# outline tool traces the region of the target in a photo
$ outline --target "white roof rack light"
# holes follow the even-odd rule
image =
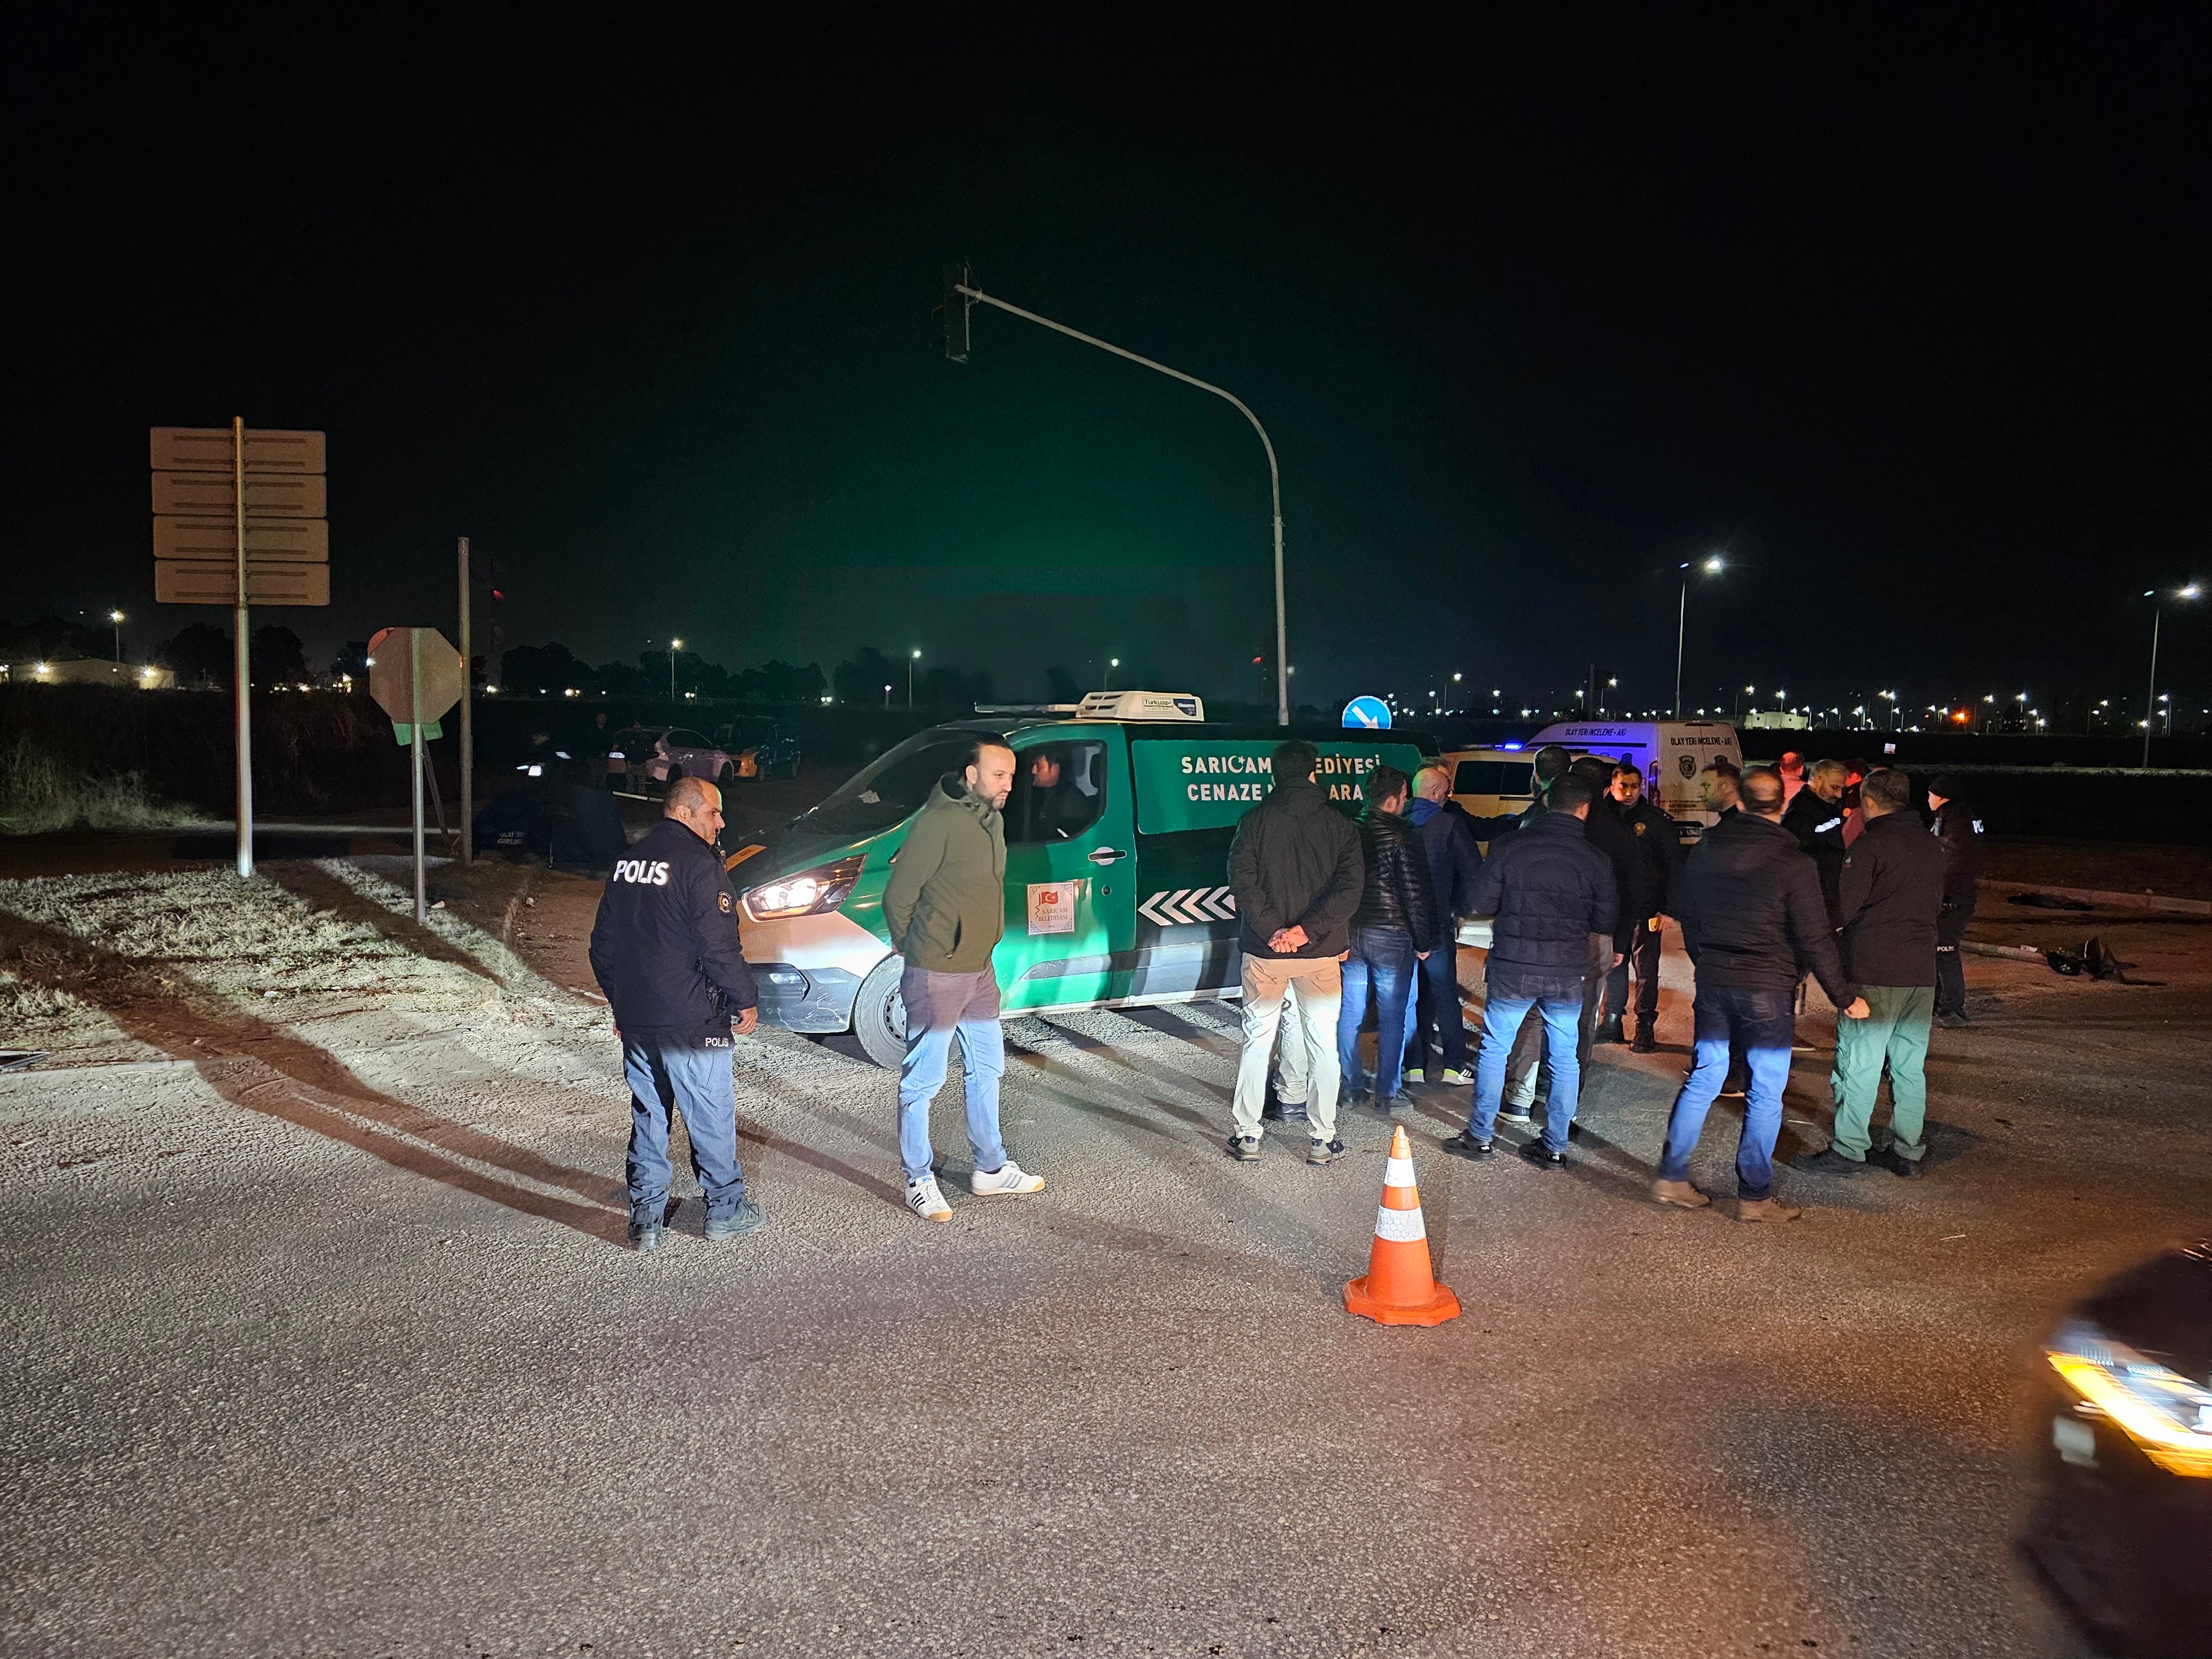
[[[1194,695],[1140,690],[1117,692],[1101,690],[1085,695],[1075,715],[1080,720],[1202,722],[1205,717],[1202,700]]]

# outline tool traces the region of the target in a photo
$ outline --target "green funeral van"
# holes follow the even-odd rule
[[[891,863],[930,787],[961,765],[977,735],[1000,737],[1016,751],[1017,779],[1004,814],[1007,855],[1005,932],[994,958],[1006,1015],[1136,1006],[1238,995],[1242,963],[1226,862],[1237,820],[1267,793],[1278,727],[1207,723],[1200,699],[1180,693],[1094,693],[1075,706],[994,710],[920,732],[886,751],[805,815],[731,854],[727,863],[741,902],[744,949],[758,981],[762,1022],[800,1033],[851,1033],[878,1064],[896,1065],[905,1045],[899,971],[880,907]],[[1364,774],[1381,763],[1410,772],[1437,752],[1430,737],[1392,731],[1319,735],[1319,781],[1348,815],[1360,807]]]

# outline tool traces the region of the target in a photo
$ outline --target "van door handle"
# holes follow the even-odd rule
[[[1126,851],[1107,848],[1099,848],[1088,854],[1089,860],[1096,865],[1108,866],[1129,855]]]

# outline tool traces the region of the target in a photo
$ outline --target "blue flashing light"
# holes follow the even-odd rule
[[[1498,745],[1503,750],[1510,751],[1518,751],[1522,750],[1524,746],[1521,742],[1508,742]]]

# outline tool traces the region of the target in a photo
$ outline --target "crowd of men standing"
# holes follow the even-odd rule
[[[1540,1091],[1545,1121],[1518,1150],[1540,1170],[1564,1169],[1593,1044],[1626,1042],[1635,1053],[1655,1051],[1663,921],[1674,917],[1696,972],[1692,1063],[1675,1099],[1651,1194],[1662,1203],[1695,1210],[1711,1201],[1688,1181],[1688,1163],[1712,1103],[1725,1092],[1746,1097],[1737,1160],[1738,1214],[1747,1221],[1787,1222],[1802,1211],[1775,1198],[1772,1162],[1804,981],[1816,979],[1838,1012],[1832,1145],[1795,1161],[1804,1171],[1836,1177],[1875,1166],[1911,1178],[1926,1157],[1924,1060],[1931,1023],[1966,1023],[1956,947],[1972,913],[1980,828],[1959,805],[1951,778],[1930,784],[1934,834],[1921,824],[1905,772],[1786,757],[1782,768],[1716,766],[1706,781],[1717,820],[1685,857],[1672,819],[1644,799],[1639,769],[1548,746],[1534,757],[1535,800],[1521,814],[1477,819],[1450,801],[1444,769],[1373,769],[1356,820],[1335,812],[1314,780],[1317,751],[1295,738],[1276,748],[1272,793],[1242,820],[1229,867],[1242,921],[1243,1036],[1229,1150],[1242,1161],[1259,1160],[1267,1116],[1305,1122],[1310,1164],[1339,1157],[1339,1099],[1390,1115],[1407,1111],[1433,1054],[1441,1084],[1473,1088],[1468,1122],[1443,1146],[1471,1160],[1493,1157],[1498,1121],[1529,1123]],[[1470,1071],[1455,964],[1460,919],[1492,917],[1481,1031]],[[1871,1121],[1884,1073],[1892,1079],[1891,1122],[1877,1142]],[[1370,1006],[1378,1038],[1371,1076],[1360,1042]]]
[[[1747,1096],[1736,1162],[1740,1216],[1749,1221],[1788,1221],[1801,1212],[1774,1198],[1772,1163],[1803,980],[1815,978],[1839,1012],[1832,1146],[1796,1161],[1809,1173],[1849,1176],[1871,1164],[1911,1177],[1926,1154],[1924,1061],[1931,1022],[1966,1020],[1955,946],[1971,915],[1979,831],[1947,776],[1930,784],[1935,834],[1920,826],[1905,773],[1875,769],[1857,780],[1840,763],[1710,769],[1705,787],[1717,819],[1684,859],[1673,820],[1644,800],[1639,769],[1550,746],[1534,756],[1535,799],[1523,813],[1477,819],[1452,802],[1443,767],[1371,769],[1358,817],[1345,817],[1316,781],[1316,745],[1294,738],[1274,748],[1271,792],[1241,819],[1228,864],[1242,931],[1243,1036],[1228,1146],[1240,1161],[1259,1160],[1268,1115],[1306,1125],[1309,1164],[1337,1159],[1340,1097],[1388,1117],[1409,1111],[1433,1054],[1443,1085],[1473,1087],[1467,1125],[1443,1144],[1462,1158],[1492,1158],[1498,1121],[1529,1123],[1540,1091],[1545,1123],[1519,1150],[1539,1170],[1564,1170],[1594,1042],[1655,1049],[1662,921],[1674,918],[1697,974],[1692,1064],[1674,1102],[1652,1194],[1661,1203],[1696,1209],[1711,1202],[1686,1176],[1710,1106],[1724,1091]],[[670,787],[663,820],[616,865],[594,922],[590,957],[617,1025],[633,1103],[628,1175],[632,1244],[658,1249],[669,1212],[672,1125],[683,1118],[713,1240],[738,1238],[763,1224],[736,1158],[732,1037],[754,1029],[757,997],[715,840],[722,822],[719,789],[689,777]],[[1006,1155],[998,1122],[1003,1048],[994,952],[1003,925],[1004,828],[1016,757],[1003,740],[977,737],[961,770],[940,778],[912,823],[883,898],[884,915],[902,961],[907,1042],[897,1096],[907,1206],[931,1222],[951,1218],[935,1176],[928,1113],[956,1045],[962,1054],[973,1194],[1020,1197],[1045,1185]],[[1492,917],[1481,1031],[1470,1072],[1455,966],[1460,919]],[[1877,1145],[1871,1119],[1884,1072],[1893,1085],[1889,1133]],[[1370,1075],[1361,1038],[1371,1005],[1378,1038]]]

